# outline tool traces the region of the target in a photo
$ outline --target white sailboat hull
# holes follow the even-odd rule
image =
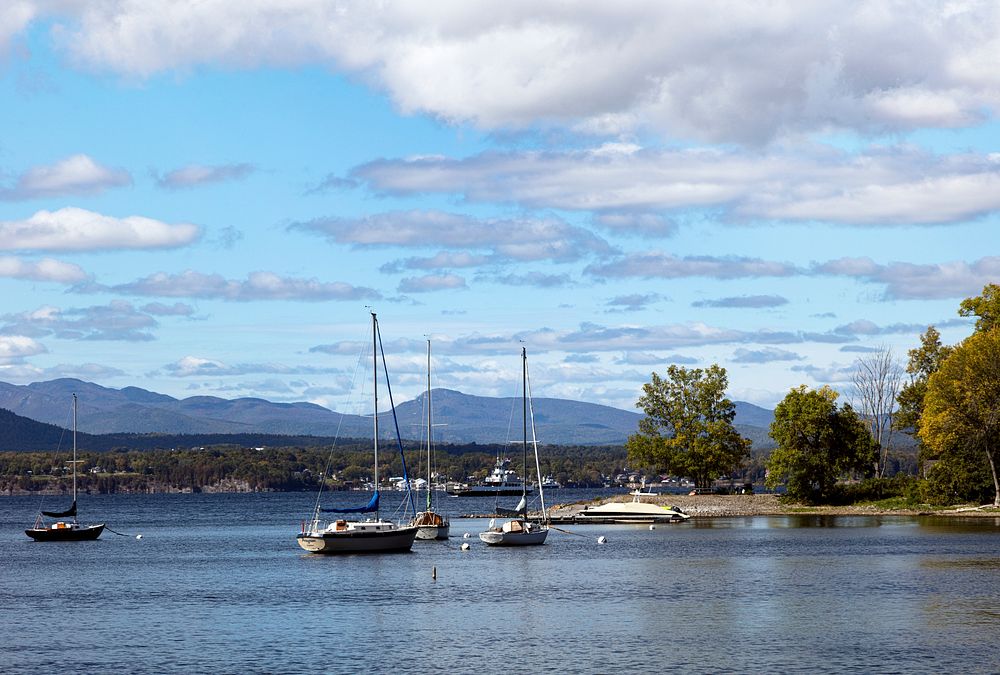
[[[548,533],[548,528],[543,526],[534,526],[529,529],[525,529],[518,531],[511,531],[504,528],[495,528],[479,533],[479,538],[489,546],[519,546],[540,545],[544,544]]]
[[[417,540],[444,540],[449,538],[450,534],[450,523],[443,525],[418,526],[416,537]]]

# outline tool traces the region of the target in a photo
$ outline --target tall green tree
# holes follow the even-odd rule
[[[652,466],[675,475],[688,477],[701,487],[709,487],[715,478],[733,472],[748,458],[751,442],[741,436],[734,426],[735,406],[725,395],[728,382],[725,369],[715,364],[706,369],[689,369],[674,365],[668,366],[667,377],[661,378],[655,371],[651,376],[651,381],[643,386],[644,393],[636,403],[647,415],[639,422],[639,432],[628,439],[627,446],[629,461],[634,464]]]
[[[867,473],[871,471],[875,461],[876,449],[869,431],[850,405],[837,406],[838,393],[827,386],[813,391],[804,385],[792,389],[775,409],[775,418],[770,428],[770,436],[778,443],[768,462],[766,484],[773,489],[785,482],[788,496],[794,499],[811,503],[824,503],[835,499],[835,488],[837,480],[851,472]]]
[[[929,377],[937,371],[944,360],[951,352],[952,348],[942,344],[939,331],[932,325],[920,337],[921,343],[919,347],[908,351],[909,360],[906,369],[910,377],[909,382],[903,386],[897,398],[899,406],[895,419],[895,424],[898,430],[912,430],[915,434],[923,409],[924,397]]]
[[[1000,482],[997,471],[997,454],[1000,449],[1000,327],[975,333],[956,347],[929,379],[919,429],[920,438],[935,457],[947,464],[952,459],[967,458],[970,453],[978,454],[983,471],[988,466],[994,486],[994,506],[1000,507]]]
[[[986,284],[981,295],[963,300],[960,305],[959,316],[978,316],[975,327],[977,332],[985,332],[1000,326],[1000,285],[994,284]]]

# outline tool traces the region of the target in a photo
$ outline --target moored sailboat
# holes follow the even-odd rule
[[[411,524],[419,527],[415,539],[424,540],[441,540],[449,538],[450,522],[442,515],[433,510],[433,495],[434,491],[432,479],[433,449],[431,397],[431,349],[430,340],[427,340],[427,391],[426,395],[427,417],[427,483],[426,506],[425,510],[416,514]]]
[[[531,436],[534,453],[536,473],[538,478],[541,509],[541,523],[533,522],[527,519],[527,480],[522,480],[522,489],[521,500],[513,510],[497,508],[497,513],[514,516],[500,525],[491,520],[489,529],[479,534],[480,541],[492,546],[523,546],[544,544],[549,530],[547,523],[541,474],[538,458],[538,450],[533,421],[533,413],[530,407],[526,349],[522,347],[522,396],[523,436],[522,451],[524,476],[528,474],[528,435],[529,413],[531,418]]]
[[[307,526],[303,524],[302,532],[296,538],[301,548],[309,552],[329,554],[338,553],[403,552],[411,550],[418,528],[414,525],[401,525],[381,518],[379,512],[380,501],[378,452],[379,448],[378,401],[378,356],[380,341],[376,314],[372,311],[373,355],[374,442],[374,492],[367,506],[337,509],[331,508],[321,508],[319,496],[312,518]],[[334,513],[344,516],[331,521],[321,519],[320,513]],[[374,513],[374,518],[364,519],[350,519],[346,516]]]
[[[51,511],[42,511],[36,518],[34,526],[25,530],[25,534],[36,541],[79,541],[96,540],[101,534],[105,528],[105,524],[89,525],[82,525],[77,522],[77,395],[73,393],[73,431],[72,490],[73,498],[72,505],[66,510],[57,512]],[[43,516],[60,519],[69,518],[73,520],[59,520],[51,524],[44,524]]]

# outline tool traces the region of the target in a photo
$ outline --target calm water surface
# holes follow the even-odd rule
[[[477,540],[485,520],[454,520],[449,543],[416,542],[411,554],[333,557],[306,554],[294,543],[300,521],[312,511],[313,494],[252,494],[248,495],[126,495],[81,497],[82,522],[107,522],[112,529],[142,538],[105,533],[99,541],[70,544],[35,544],[23,534],[40,505],[37,497],[0,497],[0,672],[15,672],[531,672],[793,672],[1000,673],[1000,519],[759,517],[714,519],[669,526],[572,526],[573,534],[552,531],[545,547],[490,550]],[[454,514],[478,511],[482,505],[462,499],[443,504]],[[568,490],[555,492],[555,501],[569,501],[584,495]]]

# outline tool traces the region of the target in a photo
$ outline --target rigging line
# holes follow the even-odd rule
[[[528,373],[527,360],[525,360],[525,379],[528,397],[528,406],[530,417],[532,441],[534,448],[535,455],[536,473],[538,484],[539,495],[542,512],[543,520],[546,518],[546,514],[544,498],[538,453],[538,446],[533,413],[533,402],[531,394],[530,377]]]
[[[334,452],[339,441],[340,432],[347,413],[341,413],[338,422],[333,444],[331,447],[317,493],[317,496],[313,521],[318,520],[321,506],[321,499],[326,478],[330,471],[333,460]],[[349,410],[353,409],[353,403],[351,399],[355,390],[359,371],[361,367],[362,360],[366,352],[366,348],[362,347],[359,352],[358,357],[352,377],[351,384],[348,390],[347,399],[345,406],[345,410]]]
[[[414,514],[416,514],[411,488],[406,466],[406,462],[402,444],[396,412],[393,400],[390,382],[384,352],[384,348],[381,337],[379,328],[376,322],[375,328],[384,369],[386,386],[396,433],[396,438],[401,459],[403,471],[403,476],[407,489],[407,495],[409,499],[410,506]],[[379,414],[376,409],[375,414]]]
[[[134,535],[118,532],[114,530],[109,527],[105,526],[104,531],[110,532],[119,536],[131,537],[134,536],[138,538],[143,535]]]

